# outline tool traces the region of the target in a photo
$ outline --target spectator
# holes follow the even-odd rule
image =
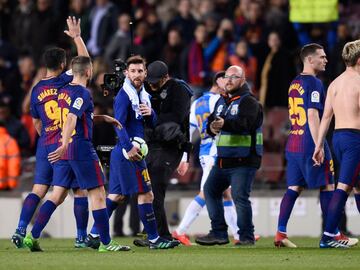
[[[131,17],[127,14],[121,14],[118,18],[118,29],[115,34],[111,38],[109,43],[106,47],[104,56],[106,62],[110,67],[113,66],[113,61],[119,58],[123,60],[127,59],[130,54],[131,47],[130,26]]]
[[[344,47],[344,45],[352,40],[352,38],[350,34],[349,27],[344,23],[340,23],[338,26],[337,32],[337,36],[338,38],[333,50],[330,55],[330,60],[329,58],[330,63],[329,67],[330,71],[330,79],[334,79],[342,73],[345,69],[345,65],[342,59],[342,51]]]
[[[296,34],[292,25],[288,19],[289,15],[286,8],[287,6],[287,0],[270,0],[264,17],[267,27],[270,31],[274,31],[279,33],[280,37],[283,42],[285,47],[289,49],[294,49],[297,45],[297,39]]]
[[[106,45],[116,30],[117,9],[115,7],[113,3],[108,0],[96,0],[96,5],[92,9],[90,15],[91,27],[90,34],[90,38],[87,43],[87,47],[89,51],[92,56],[98,56],[102,54],[104,50]]]
[[[193,87],[200,89],[205,86],[206,79],[206,75],[204,53],[203,51],[207,44],[207,34],[206,29],[204,24],[198,24],[195,30],[195,39],[189,44],[188,48],[184,51],[183,58],[182,78],[189,82]]]
[[[182,34],[183,39],[184,38],[185,42],[190,42],[193,38],[195,28],[197,23],[193,16],[192,17],[191,10],[192,8],[190,0],[180,0],[178,6],[178,13],[173,20],[171,20],[168,26],[168,29],[178,28]]]
[[[245,39],[242,39],[236,44],[235,53],[229,56],[229,61],[230,65],[235,65],[239,66],[244,70],[247,81],[250,87],[253,91],[255,93],[257,93],[255,86],[256,84],[257,64],[257,60],[249,51],[248,45]]]
[[[154,37],[155,34],[151,32],[150,26],[147,21],[141,21],[137,23],[137,24],[135,32],[134,45],[134,54],[138,54],[143,56],[149,62],[159,57],[160,55],[161,48],[160,47],[159,41],[157,41]]]
[[[210,14],[204,15],[203,22],[205,26],[207,34],[209,39],[213,39],[216,36],[219,24],[219,17],[217,14],[213,13],[208,13]]]
[[[30,44],[31,48],[31,52],[38,66],[43,51],[47,46],[56,44],[56,39],[58,35],[59,30],[57,26],[56,18],[52,9],[51,2],[50,0],[37,0],[36,8],[34,12],[30,15],[31,17],[30,31],[29,40],[25,42]]]
[[[194,4],[193,9],[193,13],[192,13],[197,21],[202,21],[205,17],[207,15],[214,12],[214,2],[211,0],[203,0],[201,1],[196,1],[198,2]]]
[[[90,17],[89,19],[90,13],[89,8],[86,3],[89,1],[83,0],[70,0],[70,5],[69,16],[74,16],[77,18],[81,19],[81,35],[85,43],[89,40],[90,36]]]
[[[19,148],[17,142],[9,135],[4,123],[0,120],[0,190],[13,189],[18,186],[18,179],[20,175],[21,160]]]
[[[21,78],[21,87],[23,91],[25,94],[30,90],[33,83],[33,79],[35,75],[35,65],[34,60],[31,55],[26,54],[21,56],[20,56],[18,61],[18,65]]]
[[[288,107],[288,87],[292,79],[296,73],[294,66],[294,62],[292,57],[286,49],[282,47],[281,41],[277,32],[271,32],[268,38],[268,44],[270,51],[267,57],[261,73],[261,87],[259,92],[260,98],[260,102],[266,110],[273,107]]]
[[[229,55],[233,54],[235,47],[234,40],[235,38],[233,34],[234,28],[231,20],[227,19],[223,19],[220,24],[219,28],[217,32],[217,36],[209,43],[208,49],[209,53],[206,57],[209,59],[210,71],[213,73],[215,73],[226,69],[228,65],[228,59]]]
[[[163,50],[162,57],[161,57],[164,62],[167,63],[169,70],[169,75],[173,77],[181,77],[181,68],[179,64],[181,61],[181,55],[183,51],[184,47],[184,46],[180,31],[176,29],[171,29],[168,33],[167,43],[165,45]]]
[[[18,5],[12,15],[11,24],[11,32],[16,34],[10,36],[12,42],[20,53],[21,52],[32,49],[30,44],[28,40],[31,40],[31,35],[32,31],[31,26],[31,22],[33,15],[35,9],[32,0],[20,0]]]
[[[11,114],[9,105],[6,104],[2,102],[0,102],[0,121],[2,121],[7,130],[11,137],[13,137],[17,142],[20,148],[22,154],[24,154],[26,150],[28,150],[30,146],[30,138],[28,132],[17,118]]]

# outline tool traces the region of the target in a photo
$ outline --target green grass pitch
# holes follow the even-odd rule
[[[258,241],[255,247],[236,247],[231,244],[223,246],[205,247],[196,245],[191,247],[181,246],[172,250],[152,250],[133,246],[132,242],[133,238],[116,239],[121,243],[131,245],[133,251],[102,254],[90,249],[73,249],[73,239],[41,239],[41,246],[45,251],[41,253],[32,253],[27,249],[15,249],[10,240],[0,239],[0,270],[49,270],[62,269],[89,270],[96,269],[100,270],[111,269],[118,270],[133,269],[160,270],[165,269],[169,270],[176,269],[184,270],[191,269],[263,269],[269,270],[274,269],[279,270],[284,269],[288,270],[299,269],[324,269],[328,270],[339,269],[360,269],[360,246],[345,250],[319,250],[317,238],[290,238],[301,248],[293,249],[278,249],[273,247],[273,238],[263,238]]]

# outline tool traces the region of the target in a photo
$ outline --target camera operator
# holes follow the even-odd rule
[[[183,81],[175,79],[169,77],[167,65],[161,61],[154,61],[148,67],[147,81],[150,85],[152,98],[150,103],[158,118],[154,129],[146,129],[146,139],[149,149],[149,153],[146,159],[151,180],[152,188],[154,195],[153,205],[157,223],[159,235],[164,238],[171,240],[172,237],[169,231],[167,220],[164,207],[165,194],[171,176],[177,168],[179,173],[184,172],[184,166],[188,166],[188,161],[180,163],[184,152],[190,152],[192,146],[188,142],[188,121],[192,92],[189,86]],[[139,240],[133,243],[142,246],[146,246],[146,241]]]

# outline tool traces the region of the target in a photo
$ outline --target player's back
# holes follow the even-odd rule
[[[289,116],[291,123],[291,129],[288,138],[286,149],[287,152],[296,153],[313,153],[315,145],[310,132],[307,113],[309,109],[317,109],[319,113],[319,117],[321,118],[323,113],[325,97],[325,92],[321,81],[312,75],[300,74],[291,82],[288,93],[289,109]]]
[[[201,141],[200,144],[200,151],[199,155],[216,155],[216,146],[212,137],[208,135],[206,131],[207,127],[208,119],[209,116],[213,111],[216,103],[220,97],[220,95],[211,92],[207,92],[202,96],[195,100],[192,105],[190,119],[190,124],[197,128],[200,134]]]
[[[329,87],[329,92],[328,94],[331,98],[331,104],[334,112],[335,118],[335,129],[347,128],[360,129],[360,76],[353,71],[349,70],[344,72],[333,81]]]
[[[39,147],[46,145],[57,144],[59,140],[60,132],[60,123],[58,105],[57,101],[57,97],[59,89],[72,80],[72,75],[66,72],[57,77],[46,79],[41,80],[33,87],[31,95],[31,100],[30,109],[32,117],[36,118],[41,120],[42,126],[41,135],[38,144]]]
[[[68,113],[72,113],[77,116],[77,120],[74,132],[72,133],[68,149],[64,159],[80,160],[97,159],[96,153],[92,144],[93,122],[93,117],[94,105],[89,90],[80,85],[70,83],[59,90],[58,99],[58,104],[60,111],[60,124],[63,129]]]

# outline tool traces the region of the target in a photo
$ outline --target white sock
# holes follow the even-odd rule
[[[152,243],[155,243],[160,237],[159,236],[154,239],[149,240],[151,239],[148,240]]]
[[[177,234],[185,234],[191,225],[195,220],[196,219],[203,208],[205,204],[205,200],[198,196],[196,196],[192,202],[189,205],[186,210],[181,222],[176,230]]]
[[[224,201],[224,214],[225,220],[227,224],[230,229],[233,236],[235,240],[239,240],[237,221],[237,214],[234,206],[232,201]]]

